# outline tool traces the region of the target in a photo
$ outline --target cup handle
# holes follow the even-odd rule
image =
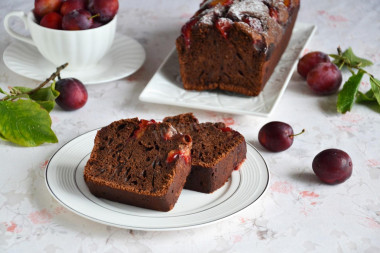
[[[9,26],[9,19],[12,17],[17,17],[21,19],[24,23],[26,29],[28,29],[27,20],[27,14],[21,11],[15,11],[7,14],[4,18],[4,27],[8,34],[17,39],[35,46],[35,44],[31,38],[17,33]]]

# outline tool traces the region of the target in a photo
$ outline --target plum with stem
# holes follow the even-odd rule
[[[92,17],[90,12],[86,10],[82,9],[78,10],[75,10],[63,16],[62,23],[62,28],[65,30],[85,30],[90,28],[93,24],[93,17]]]
[[[106,23],[113,19],[116,14],[117,14],[119,7],[119,5],[118,0],[89,0],[88,7],[88,8],[94,16],[95,15],[99,15],[98,20],[104,23]]]
[[[293,129],[289,124],[283,122],[277,121],[273,121],[266,124],[261,128],[259,132],[258,137],[260,144],[268,150],[274,152],[278,152],[283,151],[287,149],[292,145],[294,140],[294,136],[296,136],[303,133],[306,130],[302,130],[299,134],[294,134]]]

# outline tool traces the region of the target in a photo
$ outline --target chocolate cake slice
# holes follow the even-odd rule
[[[178,133],[169,123],[160,123],[134,118],[116,121],[99,130],[95,138],[94,145],[90,158],[85,167],[84,178],[87,185],[92,194],[98,197],[136,206],[162,211],[168,211],[173,208],[183,188],[191,167],[190,151],[192,146],[191,136]]]
[[[188,113],[166,118],[162,121],[171,123],[179,132],[192,136],[193,144],[191,152],[192,166],[190,174],[187,179],[185,186],[186,189],[207,193],[211,193],[223,186],[230,176],[234,169],[238,169],[245,159],[247,150],[244,137],[238,132],[228,127],[223,123],[199,123],[192,113]]]

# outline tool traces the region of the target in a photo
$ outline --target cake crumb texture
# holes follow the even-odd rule
[[[192,142],[191,137],[178,133],[169,123],[161,123],[134,118],[116,121],[99,130],[95,138],[94,145],[90,158],[85,167],[84,178],[91,192],[96,196],[119,202],[162,211],[167,211],[173,208],[181,192],[190,171],[191,162],[190,153]]]
[[[187,113],[165,118],[163,122],[168,122],[174,126],[178,131],[184,134],[190,135],[193,141],[191,153],[192,165],[191,172],[187,179],[185,186],[186,189],[207,193],[212,193],[224,185],[228,180],[233,170],[238,169],[246,158],[247,149],[245,139],[240,133],[232,129],[221,122],[213,123],[209,122],[203,123],[199,123],[198,119],[191,113]]]

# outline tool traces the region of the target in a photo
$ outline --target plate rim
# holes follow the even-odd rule
[[[57,202],[68,210],[75,214],[94,222],[124,229],[138,230],[143,231],[172,231],[189,229],[201,227],[221,221],[233,216],[241,212],[250,206],[254,204],[264,196],[268,189],[270,182],[270,174],[268,165],[261,153],[250,143],[246,142],[247,145],[251,147],[253,152],[260,158],[261,162],[265,165],[263,171],[265,174],[267,179],[266,180],[265,185],[262,190],[255,199],[253,199],[243,206],[238,208],[238,210],[229,213],[219,218],[202,222],[202,221],[188,225],[183,226],[183,225],[176,226],[176,225],[161,227],[152,227],[140,226],[142,227],[135,226],[125,225],[103,220],[96,217],[91,216],[76,209],[59,198],[51,187],[48,178],[48,174],[51,163],[59,152],[65,147],[70,144],[74,141],[81,137],[83,137],[99,130],[101,128],[97,128],[83,133],[73,138],[56,150],[47,163],[44,175],[45,186],[46,186],[50,194]],[[74,174],[74,179],[75,185],[78,191],[87,199],[87,198],[78,187],[77,182],[75,178],[75,172]],[[153,219],[169,218],[164,216],[158,217],[147,217]],[[185,215],[181,215],[179,216],[193,215],[195,214],[187,214]],[[82,161],[88,154],[84,157],[80,157]],[[200,211],[195,213],[205,212],[205,210]],[[75,165],[76,169],[79,165],[79,163]],[[212,209],[216,207],[211,207],[207,209]],[[240,179],[242,176],[240,173],[239,175]],[[234,192],[238,192],[237,188]],[[123,215],[128,216],[128,213]],[[223,201],[229,201],[227,199]],[[97,205],[103,208],[103,206]],[[236,194],[234,193],[231,197]],[[241,179],[239,183],[240,185]]]
[[[87,80],[80,80],[86,85],[94,85],[106,83],[119,80],[129,76],[136,72],[142,67],[146,60],[146,52],[144,47],[135,39],[129,36],[125,35],[121,33],[115,33],[115,39],[109,51],[104,57],[111,52],[112,52],[112,48],[116,46],[115,42],[117,39],[122,40],[128,40],[133,42],[139,48],[141,55],[140,60],[134,69],[128,72],[121,74],[121,72],[117,75],[112,75],[114,76],[104,79],[99,79],[99,78]],[[42,77],[38,78],[38,76],[32,76],[27,74],[23,72],[17,71],[9,64],[9,59],[7,59],[9,52],[10,48],[14,47],[18,44],[23,46],[25,43],[15,40],[13,40],[4,50],[2,55],[3,61],[6,67],[14,73],[23,77],[38,81],[42,81],[46,79]],[[80,71],[64,70],[67,74],[64,75],[75,75],[75,73],[88,72],[88,68]],[[36,51],[40,58],[45,60],[50,65],[47,67],[55,67],[53,63],[50,62],[41,55],[36,48]],[[26,45],[29,46],[35,48],[31,45]]]
[[[180,107],[197,109],[202,110],[214,111],[233,114],[240,115],[251,115],[263,117],[269,117],[277,106],[286,89],[286,88],[289,83],[297,64],[296,59],[293,63],[285,79],[281,88],[277,94],[277,96],[268,112],[262,112],[246,110],[242,108],[237,109],[231,108],[220,107],[207,105],[200,105],[196,103],[177,102],[173,100],[162,100],[155,98],[151,98],[147,95],[149,87],[156,76],[160,74],[165,65],[175,51],[177,49],[174,47],[168,54],[160,65],[139,96],[139,100],[143,102],[159,104],[164,105],[168,105]],[[309,34],[302,47],[297,57],[299,59],[306,47],[310,42],[316,31],[317,26],[309,23],[297,22],[294,28],[299,27],[304,29],[308,29]],[[184,90],[186,92],[198,92],[193,90],[188,91]]]

